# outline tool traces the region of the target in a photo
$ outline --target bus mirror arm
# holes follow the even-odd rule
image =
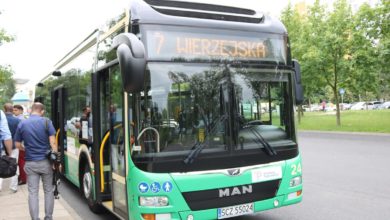
[[[295,73],[295,101],[297,105],[299,105],[303,103],[304,99],[304,93],[302,84],[301,79],[301,72],[300,65],[298,61],[293,59],[292,62]]]
[[[144,82],[144,78],[146,65],[145,50],[143,43],[132,33],[124,33],[115,37],[112,48],[116,48],[116,51],[118,59],[123,82],[123,87],[126,92],[140,92],[143,88]]]

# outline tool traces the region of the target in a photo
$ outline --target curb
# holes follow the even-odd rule
[[[365,132],[356,132],[338,131],[330,131],[312,130],[298,130],[297,132],[299,136],[299,133],[318,133],[335,134],[342,134],[355,135],[359,135],[376,136],[381,136],[390,137],[390,133],[383,133]]]
[[[57,201],[61,203],[61,204],[69,213],[73,218],[75,220],[83,220],[77,213],[66,201],[66,200],[60,197]]]

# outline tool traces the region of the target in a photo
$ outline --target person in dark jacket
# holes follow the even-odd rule
[[[18,125],[20,121],[21,120],[13,116],[13,105],[9,103],[5,103],[7,104],[4,104],[4,112],[8,123],[8,127],[11,133],[12,139],[14,139],[14,136]],[[12,192],[17,192],[18,183],[19,167],[16,172],[15,176],[11,177],[11,182],[9,186]],[[10,156],[14,158],[18,161],[19,153],[19,148],[18,150],[15,146],[14,140],[12,143],[12,152]],[[1,191],[2,185],[3,180],[1,177],[0,179],[0,189]]]
[[[27,177],[26,174],[24,170],[25,160],[24,161],[25,156],[25,152],[23,151],[19,151],[18,165],[19,169],[19,185],[25,184],[27,180],[26,181]],[[27,117],[24,116],[24,110],[23,106],[17,104],[13,106],[13,110],[14,116],[22,121],[26,119]]]

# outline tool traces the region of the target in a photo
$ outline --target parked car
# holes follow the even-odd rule
[[[320,105],[316,104],[313,104],[309,105],[304,105],[302,106],[304,111],[307,112],[318,111],[322,110],[322,107]]]
[[[370,101],[365,103],[366,107],[365,109],[371,110],[374,109],[381,104],[383,103],[379,101]]]
[[[368,102],[369,106],[369,110],[370,108],[371,106],[372,108],[373,109],[378,109],[378,107],[383,103],[380,101],[370,101],[372,102]]]
[[[388,102],[385,102],[378,106],[378,109],[390,109],[390,101],[386,101]]]
[[[343,110],[350,110],[352,106],[352,104],[350,103],[340,103],[340,109]]]
[[[370,110],[374,109],[374,105],[373,102],[369,102],[365,103],[366,108],[364,109]]]
[[[355,102],[357,103],[353,103],[350,109],[351,110],[362,110],[366,109],[366,103],[364,102]]]
[[[163,120],[162,123],[162,127],[166,127],[177,128],[179,127],[178,123],[173,119],[168,119],[170,120]]]
[[[336,107],[337,109],[336,105],[330,102],[331,103],[327,103],[326,106],[325,111],[336,111]]]

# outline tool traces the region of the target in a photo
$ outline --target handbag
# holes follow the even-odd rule
[[[4,155],[0,157],[0,178],[8,178],[16,175],[17,167],[18,165],[15,158],[10,157],[6,155]]]

